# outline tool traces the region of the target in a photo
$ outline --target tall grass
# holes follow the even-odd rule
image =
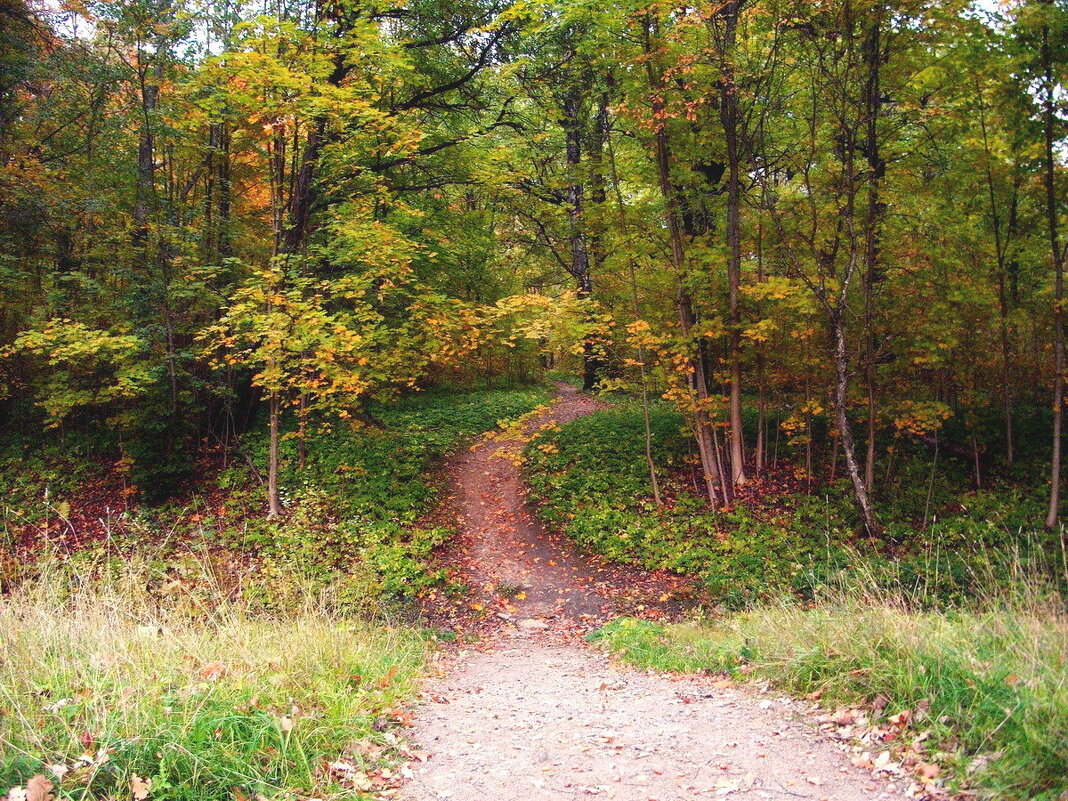
[[[259,794],[272,798],[356,798],[375,781],[375,771],[389,762],[395,707],[412,693],[427,647],[413,631],[335,618],[328,599],[310,595],[287,617],[261,617],[213,583],[208,569],[194,581],[157,574],[135,562],[111,563],[105,571],[79,572],[44,564],[37,580],[25,582],[0,604],[0,796],[40,774],[55,784],[57,798],[82,799],[127,798],[147,784],[153,799],[253,799]]]
[[[862,705],[879,698],[873,715],[887,719],[907,709],[912,717],[903,742],[925,730],[930,733],[918,747],[947,767],[950,785],[974,785],[992,799],[1057,799],[1068,789],[1068,619],[1064,599],[1041,581],[1021,580],[965,607],[938,611],[918,606],[914,597],[880,590],[844,592],[811,609],[786,601],[700,624],[666,626],[621,618],[593,636],[637,666],[674,671],[721,671],[764,678],[791,692],[817,695],[827,705]]]

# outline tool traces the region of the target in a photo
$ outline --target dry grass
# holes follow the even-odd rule
[[[45,567],[40,580],[22,585],[0,608],[0,794],[40,773],[56,784],[58,797],[84,799],[128,796],[138,780],[151,784],[153,798],[212,800],[256,797],[257,792],[273,797],[357,798],[359,788],[374,782],[395,738],[388,731],[395,706],[410,695],[425,654],[424,640],[411,631],[332,617],[323,599],[308,595],[302,607],[286,618],[255,616],[243,604],[216,591],[207,572],[194,581],[158,576],[139,564],[112,565],[107,577]]]

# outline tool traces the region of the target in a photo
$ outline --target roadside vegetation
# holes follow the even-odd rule
[[[427,520],[437,498],[438,468],[445,454],[473,436],[532,409],[549,398],[549,389],[533,385],[453,391],[442,389],[413,394],[392,403],[370,404],[363,422],[309,432],[302,449],[293,424],[281,451],[281,488],[286,516],[274,519],[265,514],[266,434],[260,427],[246,436],[247,463],[236,450],[223,467],[220,453],[212,450],[202,464],[205,474],[166,504],[145,504],[123,472],[123,462],[95,462],[86,456],[86,444],[68,439],[62,448],[39,449],[12,436],[4,451],[0,487],[8,499],[3,508],[2,585],[17,584],[38,575],[37,558],[48,555],[78,563],[113,555],[137,555],[161,570],[190,550],[207,552],[245,596],[270,611],[289,608],[293,578],[330,590],[332,603],[356,612],[376,611],[383,599],[402,602],[445,579],[426,564],[430,551],[448,535],[448,529]]]
[[[671,625],[620,617],[589,637],[627,662],[646,670],[724,674],[732,680],[762,680],[793,694],[818,700],[830,713],[821,719],[830,731],[845,738],[862,737],[869,745],[857,764],[878,768],[877,753],[889,748],[891,757],[880,764],[922,784],[937,778],[951,791],[967,790],[989,799],[1061,799],[1068,786],[1068,687],[1064,680],[1068,654],[1068,624],[1063,596],[1042,590],[998,598],[953,610],[925,611],[906,596],[895,596],[876,589],[871,593],[847,592],[813,607],[784,601],[697,623]],[[941,797],[941,786],[930,786],[936,797]]]
[[[965,603],[995,585],[1013,581],[1020,563],[1028,564],[1068,587],[1063,537],[1035,526],[1044,505],[1039,481],[1032,491],[1027,483],[991,476],[981,489],[970,484],[967,466],[951,460],[936,460],[907,441],[892,442],[895,462],[878,464],[883,480],[876,496],[887,525],[879,540],[862,535],[847,480],[831,474],[829,459],[817,475],[803,469],[805,444],[783,438],[767,468],[728,509],[712,510],[701,495],[696,462],[682,416],[662,403],[650,408],[652,453],[661,486],[662,504],[654,502],[644,449],[642,408],[632,399],[622,398],[610,408],[540,434],[526,450],[528,478],[542,517],[587,547],[615,559],[696,576],[712,607],[728,612],[787,595],[803,600],[816,600],[823,587],[846,585],[858,564],[867,580],[882,588],[901,590],[926,605]]]
[[[427,559],[451,531],[426,519],[436,501],[442,456],[477,435],[546,401],[550,392],[539,385],[459,391],[433,390],[368,408],[366,423],[308,436],[304,468],[298,466],[299,440],[287,438],[281,460],[286,516],[270,520],[264,513],[264,488],[246,462],[235,461],[194,485],[186,496],[164,505],[147,505],[124,489],[114,464],[91,462],[71,440],[63,451],[31,450],[9,441],[1,477],[9,499],[3,515],[3,597],[0,610],[0,791],[12,799],[52,785],[40,799],[168,799],[187,801],[320,798],[341,801],[388,789],[403,779],[399,765],[410,757],[396,732],[433,638],[411,620],[417,596],[428,590],[449,591],[448,578]],[[253,465],[262,465],[266,443],[254,430],[246,443]]]
[[[396,783],[392,770],[403,756],[394,728],[403,714],[401,707],[412,696],[428,645],[417,631],[384,623],[340,618],[318,591],[307,592],[285,615],[268,616],[222,587],[208,562],[185,559],[186,573],[162,572],[135,558],[73,569],[54,563],[42,564],[37,578],[20,586],[0,604],[0,713],[0,785],[10,798],[56,799],[170,799],[185,801],[230,801],[260,797],[354,799]]]

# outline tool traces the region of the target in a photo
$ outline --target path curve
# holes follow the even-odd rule
[[[842,748],[799,720],[805,710],[800,703],[753,689],[731,689],[709,678],[654,675],[622,667],[573,637],[575,619],[591,624],[642,599],[651,603],[679,589],[679,578],[610,566],[545,531],[526,506],[520,468],[512,457],[523,447],[521,442],[487,440],[458,458],[451,473],[452,492],[445,507],[462,532],[448,555],[485,604],[497,604],[510,611],[490,612],[504,624],[476,648],[442,654],[438,676],[427,683],[410,735],[423,759],[409,765],[411,779],[400,792],[407,801],[530,801],[600,797],[622,801],[682,801],[719,798],[832,801],[902,801],[906,797],[883,780],[852,764]],[[598,403],[568,387],[548,411],[531,419],[528,428],[570,420],[598,409]],[[520,592],[520,597],[500,598],[501,586]]]
[[[591,625],[610,617],[641,607],[643,611],[660,611],[665,617],[678,607],[677,598],[689,594],[690,580],[664,571],[647,571],[616,564],[579,549],[570,538],[545,529],[527,502],[520,461],[527,439],[490,437],[456,456],[449,472],[449,491],[443,508],[459,533],[442,557],[490,614],[527,619],[531,618]],[[560,425],[605,407],[602,403],[562,382],[556,400],[544,411],[527,420],[523,431],[527,436],[546,426]]]

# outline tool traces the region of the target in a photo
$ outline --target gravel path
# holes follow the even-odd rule
[[[605,612],[626,578],[544,531],[525,509],[519,467],[494,451],[509,445],[491,441],[463,456],[453,474],[453,509],[463,530],[459,550],[472,585],[506,581],[528,589],[509,623],[478,649],[445,655],[440,676],[427,684],[410,737],[427,758],[409,766],[414,776],[401,792],[408,801],[525,801],[601,797],[626,801],[679,801],[710,798],[852,801],[863,799],[905,799],[892,786],[850,763],[847,753],[800,719],[805,710],[798,702],[750,689],[725,688],[708,678],[653,675],[613,665],[603,654],[575,640],[572,617]],[[597,408],[588,398],[566,390],[552,409],[531,422],[531,426],[573,418]],[[642,586],[648,577],[632,576],[634,584]]]

